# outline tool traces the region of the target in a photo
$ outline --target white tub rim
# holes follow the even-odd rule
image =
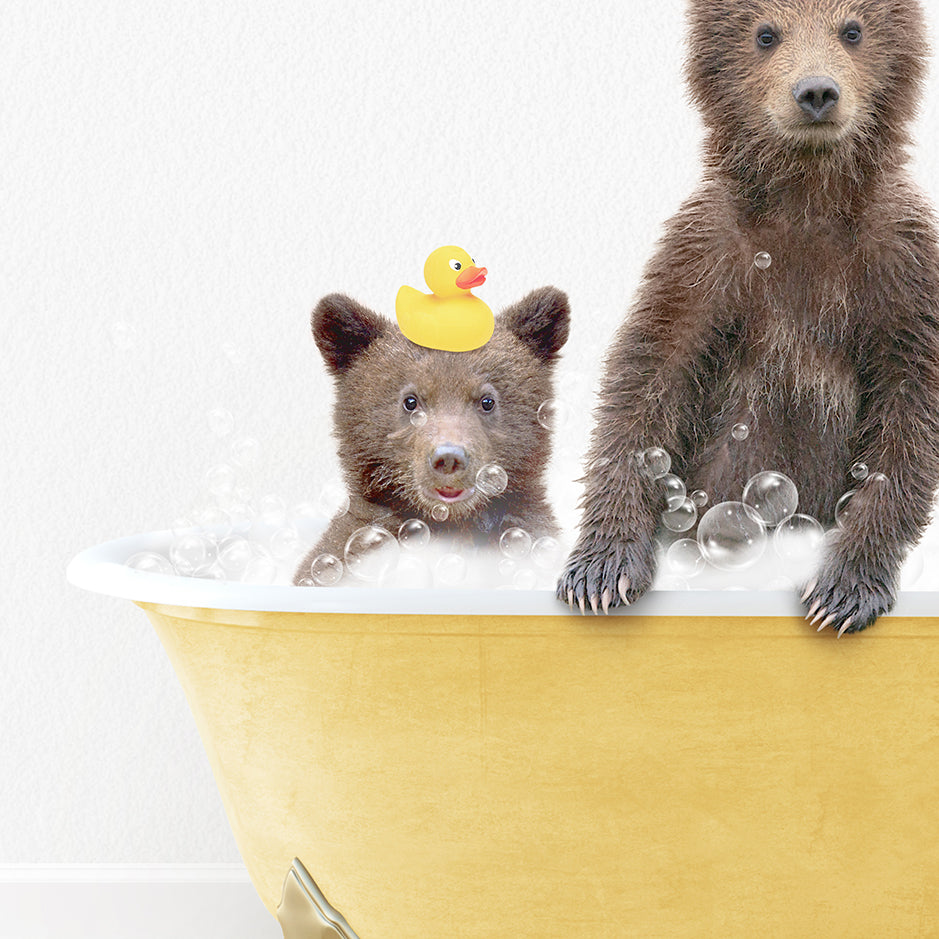
[[[429,588],[415,589],[359,586],[323,588],[249,584],[143,572],[127,567],[125,561],[136,552],[164,550],[173,533],[167,530],[132,535],[108,541],[80,552],[69,564],[65,575],[72,585],[98,594],[171,607],[292,613],[352,613],[364,615],[557,616],[573,615],[549,590],[487,590],[451,588]],[[800,617],[805,615],[794,591],[706,590],[652,590],[636,605],[611,609],[611,616],[641,616]],[[886,616],[909,618],[939,618],[939,592],[931,590],[903,590],[893,611]]]

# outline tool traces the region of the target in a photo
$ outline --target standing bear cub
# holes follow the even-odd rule
[[[635,601],[651,586],[655,565],[653,537],[665,499],[641,468],[636,454],[655,445],[671,453],[673,472],[709,494],[711,504],[739,499],[746,480],[761,470],[778,470],[797,483],[801,511],[831,525],[839,496],[857,489],[802,597],[811,618],[842,633],[862,630],[894,604],[900,565],[928,522],[939,475],[939,249],[930,210],[905,174],[907,127],[917,107],[926,54],[924,20],[917,0],[691,0],[688,79],[707,128],[704,183],[672,220],[646,272],[637,302],[609,349],[586,481],[580,536],[557,585],[560,599],[595,610]],[[854,463],[866,463],[871,474],[861,486],[849,474]],[[732,436],[737,423],[750,428],[745,443]]]
[[[396,537],[403,522],[417,518],[436,536],[449,536],[468,545],[496,545],[506,528],[521,527],[533,537],[557,534],[557,524],[546,499],[544,479],[550,452],[550,432],[538,419],[539,406],[552,398],[552,374],[557,355],[569,336],[569,308],[565,294],[547,286],[530,294],[497,316],[493,336],[484,346],[473,351],[449,352],[426,348],[408,340],[395,324],[339,293],[323,297],[311,315],[314,339],[335,382],[334,433],[350,502],[348,511],[334,518],[323,535],[299,566],[293,582],[308,581],[314,559],[326,553],[342,560],[348,539],[358,530],[376,525]]]

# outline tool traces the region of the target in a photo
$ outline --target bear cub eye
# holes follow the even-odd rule
[[[416,396],[412,394],[404,396],[403,403],[404,409],[409,412],[413,412],[417,410],[419,402]]]
[[[775,30],[771,27],[767,25],[763,25],[757,30],[756,39],[758,47],[762,49],[769,49],[777,43],[779,38]]]
[[[850,20],[844,27],[841,34],[842,39],[849,44],[856,45],[861,41],[862,35],[862,29],[859,23]]]
[[[490,412],[494,409],[496,403],[494,397],[489,394],[485,394],[480,400],[479,404],[483,411]]]

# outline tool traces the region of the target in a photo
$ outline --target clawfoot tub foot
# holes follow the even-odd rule
[[[277,918],[282,928],[284,939],[359,939],[343,917],[327,901],[300,860],[295,858],[285,880],[282,898],[277,910]]]

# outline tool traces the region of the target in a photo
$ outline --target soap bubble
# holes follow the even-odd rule
[[[783,474],[773,471],[763,471],[753,476],[747,483],[743,491],[742,502],[752,508],[767,527],[773,527],[794,514],[798,504],[798,491],[793,481]]]
[[[320,491],[314,503],[316,512],[321,518],[333,519],[344,515],[349,511],[350,500],[344,484],[339,479],[334,479],[327,482]]]
[[[296,585],[302,587],[310,587],[315,586],[314,580],[310,577],[299,578]]]
[[[207,506],[194,513],[194,524],[205,531],[202,532],[210,537],[219,538],[226,538],[232,530],[232,519],[228,512],[218,506]]]
[[[862,481],[868,477],[869,473],[869,468],[864,462],[856,462],[851,469],[851,476],[858,481]]]
[[[448,553],[439,558],[434,568],[434,582],[444,586],[452,587],[457,586],[465,580],[467,573],[467,562],[463,556],[453,553]]]
[[[255,438],[251,436],[242,436],[235,440],[231,446],[231,459],[237,464],[242,467],[247,467],[253,465],[257,460],[260,453],[260,442]]]
[[[270,547],[272,555],[277,559],[282,561],[294,558],[302,552],[304,545],[297,530],[291,526],[285,526],[274,532],[270,539]]]
[[[415,427],[422,427],[426,425],[428,421],[428,415],[423,410],[415,410],[410,416],[410,423]]]
[[[355,577],[364,581],[378,583],[397,561],[399,550],[397,539],[384,529],[371,525],[357,529],[347,540],[344,551],[346,569]]]
[[[335,555],[324,553],[315,557],[311,564],[310,570],[312,582],[316,585],[326,587],[336,585],[343,576],[343,564]]]
[[[690,497],[695,506],[702,509],[709,501],[709,495],[705,490],[700,489],[693,491]]]
[[[177,573],[187,576],[192,574],[196,569],[210,563],[213,559],[209,542],[202,534],[194,532],[182,534],[173,540],[171,547],[169,557]]]
[[[504,492],[508,484],[508,475],[504,468],[494,463],[489,463],[480,468],[476,476],[476,487],[482,494],[492,496]]]
[[[705,567],[706,561],[696,540],[689,538],[685,538],[674,542],[668,549],[666,553],[666,563],[672,571],[685,577],[691,577],[697,574]]]
[[[756,254],[754,258],[754,266],[761,270],[766,270],[772,265],[772,257],[768,252],[762,251]]]
[[[709,563],[720,570],[735,571],[744,569],[757,562],[765,550],[767,539],[765,528],[759,516],[748,506],[741,502],[730,501],[715,505],[705,513],[698,525],[697,540],[703,554]]]
[[[264,555],[257,555],[251,559],[245,569],[242,579],[245,583],[260,584],[271,584],[275,582],[278,573],[277,566],[273,559]]]
[[[647,449],[641,453],[639,458],[641,466],[646,474],[656,478],[668,473],[671,467],[671,458],[667,451],[659,447],[653,447]]]
[[[732,429],[732,436],[734,440],[741,441],[745,440],[749,437],[750,429],[746,423],[736,423]]]
[[[518,570],[518,563],[513,559],[506,557],[501,557],[497,565],[497,569],[500,576],[505,579],[511,579],[516,571]]]
[[[559,542],[553,536],[541,536],[534,541],[531,548],[531,557],[534,564],[540,568],[548,570],[554,569],[561,559],[562,550]]]
[[[283,524],[286,518],[286,505],[283,499],[279,496],[275,494],[268,494],[260,498],[258,505],[258,518],[263,524],[271,526],[279,526]]]
[[[820,545],[824,536],[824,530],[821,524],[813,517],[801,514],[793,514],[779,523],[773,535],[774,550],[779,557],[788,561],[800,561],[815,552]]]
[[[227,579],[226,573],[217,562],[196,569],[190,576],[197,579],[223,581]]]
[[[187,532],[195,526],[194,522],[191,518],[185,517],[179,517],[170,525],[170,530],[174,538],[182,534]]]
[[[232,523],[232,530],[235,532],[244,533],[249,531],[253,524],[255,516],[255,510],[246,502],[237,501],[228,504],[227,511]]]
[[[667,473],[657,477],[656,482],[664,492],[667,506],[669,510],[674,510],[681,506],[686,497],[686,488],[684,482],[677,476],[671,473]]]
[[[532,547],[532,540],[530,534],[522,528],[512,527],[503,532],[499,542],[500,550],[505,557],[515,560],[521,560],[530,554]]]
[[[236,478],[235,470],[229,464],[221,464],[207,469],[205,476],[206,485],[209,492],[215,496],[223,496],[232,492]]]
[[[566,422],[567,414],[567,408],[563,401],[553,399],[544,401],[539,407],[537,413],[537,419],[539,424],[546,429],[556,431]]]
[[[870,474],[867,480],[867,485],[870,486],[874,485],[879,486],[886,484],[888,482],[888,478],[885,474],[878,472]]]
[[[444,522],[448,520],[450,512],[448,506],[442,503],[439,503],[434,505],[431,511],[431,515],[434,520],[440,522]]]
[[[676,508],[663,512],[661,516],[662,523],[668,530],[678,533],[689,531],[694,525],[697,519],[697,510],[694,503],[686,496]]]
[[[234,417],[231,411],[223,408],[216,408],[209,411],[207,415],[208,424],[212,433],[218,437],[222,437],[226,436],[232,432],[234,428]]]
[[[427,524],[421,520],[412,518],[405,521],[400,525],[398,532],[398,543],[407,550],[418,550],[426,546],[430,541],[431,533]]]
[[[155,573],[169,575],[173,575],[175,571],[174,566],[168,558],[156,552],[145,551],[136,553],[125,562],[129,568],[146,573]]]
[[[234,580],[240,580],[255,553],[251,543],[244,538],[235,536],[222,541],[218,548],[218,563],[229,579]]]
[[[840,528],[844,528],[847,520],[850,514],[850,503],[857,490],[849,490],[837,502],[834,515],[836,524]]]

